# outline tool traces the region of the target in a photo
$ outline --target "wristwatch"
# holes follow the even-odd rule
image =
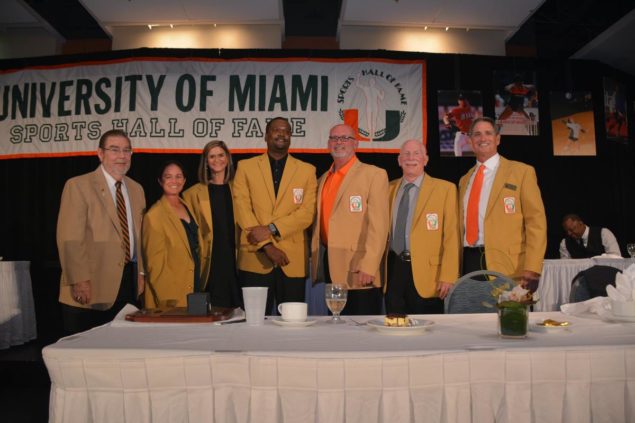
[[[280,236],[280,234],[277,228],[274,223],[270,223],[268,226],[269,231],[275,236],[278,237]]]

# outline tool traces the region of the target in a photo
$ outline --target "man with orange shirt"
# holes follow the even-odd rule
[[[383,276],[380,272],[380,267],[389,232],[389,184],[385,170],[360,162],[355,154],[358,144],[354,130],[348,125],[340,124],[333,127],[329,132],[328,148],[333,159],[333,166],[318,180],[317,207],[317,218],[314,225],[311,249],[313,258],[311,272],[313,281],[320,282],[346,284],[349,290],[347,302],[342,314],[372,315],[381,313]]]

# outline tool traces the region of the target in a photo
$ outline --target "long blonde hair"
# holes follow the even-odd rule
[[[217,147],[223,149],[228,159],[226,170],[225,168],[224,183],[230,182],[234,177],[235,171],[231,154],[225,142],[221,140],[215,140],[207,143],[202,152],[198,169],[198,176],[199,182],[206,185],[210,183],[211,179],[211,171],[208,166],[207,157],[211,149]]]

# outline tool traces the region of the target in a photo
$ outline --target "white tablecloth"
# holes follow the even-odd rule
[[[50,422],[392,422],[600,422],[626,422],[635,420],[635,324],[620,324],[553,313],[531,313],[530,322],[550,317],[572,321],[571,329],[558,334],[531,332],[525,340],[499,339],[495,314],[420,316],[435,322],[428,333],[414,336],[383,335],[366,326],[324,324],[324,316],[316,325],[304,328],[284,328],[267,321],[263,327],[249,327],[242,323],[218,326],[208,324],[153,327],[148,324],[102,327],[61,340],[42,352],[51,378]]]
[[[35,313],[30,273],[30,261],[16,261],[12,262],[0,261],[0,349],[8,348],[13,345],[19,345],[34,339],[37,337]]]
[[[560,309],[560,305],[568,303],[573,278],[581,271],[596,265],[610,266],[622,270],[635,263],[635,259],[590,258],[586,259],[562,259],[544,260],[543,268],[537,293],[538,293],[540,300],[534,307],[534,311],[556,311]]]

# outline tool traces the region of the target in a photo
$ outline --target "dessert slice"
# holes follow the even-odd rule
[[[411,325],[409,317],[405,314],[395,313],[390,313],[385,316],[384,321],[384,326],[395,327],[406,327]]]

